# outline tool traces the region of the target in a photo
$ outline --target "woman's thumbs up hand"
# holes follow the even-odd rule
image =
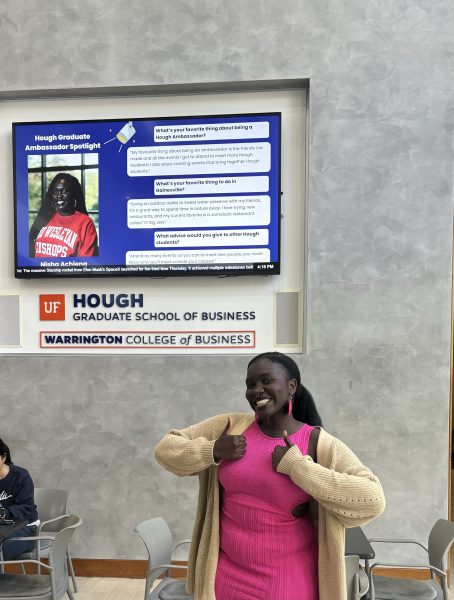
[[[275,446],[272,455],[272,465],[274,470],[276,470],[279,463],[283,457],[286,453],[293,445],[288,436],[287,431],[284,430],[282,434],[283,439],[285,443],[285,446],[279,445]]]
[[[229,427],[229,423],[221,435],[216,441],[213,448],[213,456],[216,461],[225,460],[236,460],[242,458],[246,451],[246,441],[243,435],[230,435],[226,433]]]
[[[294,444],[291,442],[289,438],[286,430],[284,430],[282,435],[284,440],[287,447],[287,448],[291,448]]]

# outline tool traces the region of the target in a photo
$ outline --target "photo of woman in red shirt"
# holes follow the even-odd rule
[[[79,180],[75,177],[66,173],[58,173],[51,182],[29,234],[29,256],[38,258],[51,257],[86,257],[98,255],[98,239],[96,229],[92,220],[87,212],[84,195]]]

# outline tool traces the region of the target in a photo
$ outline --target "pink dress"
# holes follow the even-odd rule
[[[247,450],[243,458],[235,461],[223,461],[219,468],[219,481],[224,489],[220,517],[220,551],[215,583],[216,600],[318,600],[318,563],[317,539],[315,529],[308,517],[296,518],[290,513],[294,507],[310,500],[310,496],[291,481],[290,477],[272,470],[271,455],[276,445],[285,445],[283,438],[273,438],[262,433],[256,422],[243,433],[247,441]],[[313,428],[303,423],[302,428],[288,437],[304,454],[308,453],[309,436]]]

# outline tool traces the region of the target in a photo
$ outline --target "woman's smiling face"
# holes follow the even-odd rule
[[[74,213],[74,201],[69,183],[63,178],[57,181],[54,186],[52,190],[52,205],[55,211],[63,215],[68,215]]]
[[[266,359],[259,359],[250,365],[247,372],[246,385],[246,398],[260,420],[266,417],[270,417],[283,409],[287,410],[289,399],[295,392],[297,384],[295,379],[289,379],[289,375],[285,367],[279,363]]]

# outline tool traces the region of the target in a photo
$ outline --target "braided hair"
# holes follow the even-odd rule
[[[301,377],[299,369],[294,360],[288,356],[279,352],[266,352],[256,356],[249,362],[248,367],[255,362],[262,359],[266,359],[279,364],[285,368],[290,379],[295,379],[297,383],[297,387],[293,399],[293,405],[292,414],[295,419],[313,426],[322,426],[322,421],[317,409],[313,398],[311,394],[301,382]]]

